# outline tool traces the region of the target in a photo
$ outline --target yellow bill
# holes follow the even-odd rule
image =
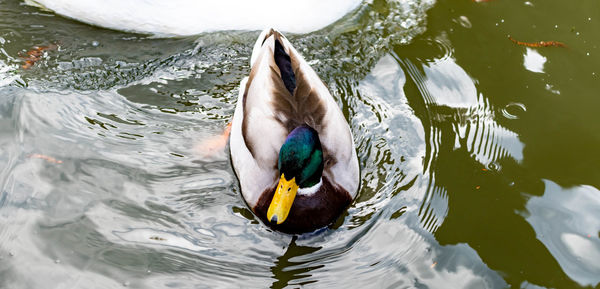
[[[267,217],[270,222],[280,224],[284,222],[287,217],[289,213],[299,187],[296,183],[294,178],[288,181],[285,179],[284,174],[282,174],[276,190],[270,205],[267,212]]]

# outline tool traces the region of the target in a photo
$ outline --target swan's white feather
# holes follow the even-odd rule
[[[298,1],[280,0],[259,0],[255,1],[239,0],[27,0],[26,3],[43,7],[60,15],[90,24],[111,29],[167,36],[180,36],[193,35],[205,32],[229,30],[261,30],[272,26],[276,26],[283,31],[295,33],[305,33],[320,29],[332,23],[354,9],[360,4],[361,0],[302,0]]]

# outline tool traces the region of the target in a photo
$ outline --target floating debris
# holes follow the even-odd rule
[[[23,69],[28,69],[32,67],[35,63],[42,59],[46,51],[50,50],[54,50],[58,48],[58,45],[54,44],[49,44],[51,45],[43,46],[35,46],[31,49],[20,56],[24,59],[24,63],[22,66]]]
[[[557,47],[567,47],[564,43],[556,41],[549,41],[529,42],[524,42],[518,41],[513,38],[510,36],[508,36],[509,40],[510,40],[514,43],[521,46],[532,47],[548,47],[552,46]]]
[[[151,240],[162,241],[166,241],[166,239],[158,236],[151,236],[150,238]]]
[[[63,163],[62,162],[62,161],[46,155],[40,154],[32,154],[28,157],[33,158],[35,158],[42,159],[49,162],[59,164]]]

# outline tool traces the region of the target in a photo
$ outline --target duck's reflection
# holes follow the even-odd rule
[[[312,283],[317,281],[308,281],[297,283],[291,282],[293,281],[311,276],[310,271],[325,266],[321,264],[312,266],[310,265],[304,266],[306,262],[298,261],[294,261],[293,258],[299,256],[311,254],[319,250],[319,248],[304,246],[300,246],[296,244],[296,237],[294,237],[284,254],[282,256],[278,257],[271,269],[271,271],[275,280],[272,284],[270,288],[283,288],[289,285],[302,285]]]

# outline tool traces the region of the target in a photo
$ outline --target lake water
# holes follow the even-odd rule
[[[258,221],[242,201],[227,148],[205,155],[200,144],[221,134],[233,115],[240,80],[249,73],[250,52],[259,30],[209,33],[187,38],[162,39],[91,27],[15,1],[0,1],[0,288],[371,288],[598,288],[600,280],[600,41],[600,2],[596,0],[566,1],[489,1],[377,0],[363,5],[336,23],[314,33],[287,36],[327,84],[347,118],[355,138],[361,169],[361,187],[358,197],[332,227],[296,237],[272,231]],[[526,47],[508,39],[524,42],[559,41],[567,46]],[[35,46],[48,46],[30,64],[24,59]]]

